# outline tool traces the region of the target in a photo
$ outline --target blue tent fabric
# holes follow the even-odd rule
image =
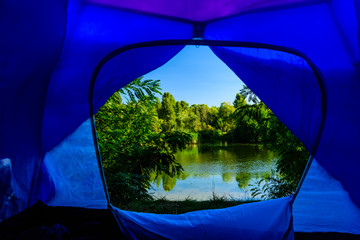
[[[58,144],[68,135],[72,132],[84,121],[89,118],[88,99],[88,87],[93,72],[98,62],[110,52],[128,44],[145,41],[167,39],[165,37],[185,39],[191,38],[192,34],[192,26],[168,20],[162,20],[158,18],[123,12],[116,11],[111,9],[85,5],[79,11],[79,15],[76,20],[77,21],[71,32],[71,38],[66,39],[61,57],[55,70],[52,75],[48,89],[42,129],[43,151],[46,152]],[[115,91],[121,87],[132,81],[131,77],[138,77],[146,71],[150,71],[160,66],[172,57],[171,53],[164,52],[165,56],[155,52],[148,56],[138,56],[148,64],[136,64],[138,71],[135,75],[129,75],[129,79],[119,79],[119,83],[112,88],[108,88],[105,95],[101,89],[103,95],[108,97]],[[122,69],[126,70],[128,66],[120,64],[112,68],[113,74],[118,74]],[[116,76],[107,76],[108,78],[115,77]],[[149,56],[151,60],[146,61]],[[171,29],[176,29],[176,31],[171,31]],[[103,98],[101,104],[105,102]]]
[[[338,232],[360,234],[360,209],[351,201],[349,194],[345,191],[340,182],[328,174],[325,169],[320,166],[318,162],[314,160],[311,168],[307,175],[301,191],[295,201],[293,207],[294,221],[294,228],[296,232]]]
[[[274,200],[248,204],[222,209],[197,211],[184,214],[176,215],[141,213],[131,212],[117,209],[116,213],[128,237],[132,239],[212,239],[280,239],[295,239],[292,228],[286,237],[285,235],[288,231],[291,218],[291,197],[287,197]]]
[[[90,124],[90,120],[87,120],[60,144],[47,153],[43,162],[47,169],[54,183],[54,187],[53,191],[48,190],[43,192],[49,193],[54,192],[54,196],[50,199],[42,199],[44,203],[46,203],[51,206],[67,206],[105,209],[107,206],[107,201],[103,187],[95,152],[95,148],[92,139],[92,134]]]
[[[94,151],[89,121],[89,84],[94,70],[99,62],[115,50],[128,45],[150,41],[177,39],[193,39],[195,26],[203,26],[203,31],[196,32],[196,39],[233,41],[272,45],[280,49],[291,49],[307,57],[316,67],[324,84],[320,86],[304,60],[291,54],[272,50],[222,47],[212,47],[213,52],[253,89],[315,156],[316,161],[312,165],[294,205],[293,217],[296,231],[310,232],[317,231],[333,231],[359,234],[360,182],[358,178],[359,161],[357,156],[360,114],[357,110],[360,100],[359,39],[360,5],[358,0],[313,0],[305,1],[279,0],[255,1],[230,1],[234,6],[220,5],[218,13],[207,11],[206,5],[213,1],[200,0],[201,16],[197,7],[182,0],[173,1],[182,8],[172,8],[174,12],[161,15],[166,6],[159,11],[152,6],[144,10],[140,0],[128,11],[108,4],[102,5],[100,0],[13,1],[5,0],[0,3],[0,26],[2,30],[0,60],[0,159],[7,159],[3,164],[4,182],[11,182],[11,188],[1,188],[0,196],[7,196],[11,190],[14,194],[13,202],[6,198],[1,198],[0,206],[7,205],[11,212],[1,210],[0,219],[4,219],[30,206],[40,199],[53,206],[77,206],[105,208],[107,203],[99,168]],[[259,211],[258,216],[268,217],[275,211],[274,206],[279,204],[277,211],[281,216],[273,220],[282,222],[268,232],[266,223],[255,227],[271,234],[283,232],[292,210],[286,198],[279,200],[221,210],[199,212],[178,216],[162,216],[132,213],[118,210],[119,218],[133,236],[168,237],[166,227],[177,229],[191,229],[196,236],[217,227],[192,228],[206,219],[210,222],[211,216],[235,218],[249,209]],[[184,46],[180,45],[134,49],[115,56],[103,66],[95,83],[93,102],[96,111],[112,93],[135,78],[160,66],[172,58]],[[252,229],[253,225],[243,221],[232,234]],[[325,116],[326,120],[321,138],[317,141],[321,121]],[[321,101],[326,93],[326,117]],[[338,216],[348,216],[341,225]],[[199,23],[193,19],[210,20]],[[170,219],[178,219],[180,223],[175,223]],[[329,200],[332,195],[336,200]]]
[[[1,97],[0,106],[0,131],[1,135],[0,144],[0,158],[10,158],[12,165],[12,174],[16,187],[18,211],[27,207],[32,197],[36,173],[40,171],[40,161],[43,156],[41,152],[41,134],[43,109],[45,102],[49,78],[59,58],[64,37],[66,24],[66,1],[60,1],[50,2],[45,0],[36,2],[18,1],[2,1],[0,8],[0,25],[2,33],[0,40],[1,49],[0,54],[1,67],[0,74],[0,93]]]

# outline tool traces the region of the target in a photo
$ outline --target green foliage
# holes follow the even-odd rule
[[[166,142],[172,151],[175,152],[178,150],[184,149],[187,145],[189,143],[192,141],[192,136],[189,134],[183,132],[175,131],[174,132],[166,133],[164,136],[164,142]]]
[[[260,101],[258,97],[256,95],[251,89],[244,85],[242,89],[240,91],[240,95],[241,95],[246,99],[248,99],[248,102],[255,104],[258,104]]]
[[[272,199],[284,197],[294,194],[295,190],[287,181],[281,178],[274,173],[273,172],[272,176],[267,177],[260,180],[250,189],[252,198],[257,199],[255,198],[268,199]]]
[[[139,200],[151,198],[148,192],[151,182],[163,183],[164,187],[170,189],[176,185],[176,177],[186,177],[182,172],[182,166],[175,160],[174,153],[188,144],[197,142],[206,143],[214,143],[224,141],[242,143],[262,143],[269,149],[276,152],[278,156],[276,174],[263,179],[253,189],[253,195],[265,198],[281,197],[293,193],[300,179],[309,154],[301,143],[275,116],[257,97],[249,88],[245,87],[236,95],[233,103],[223,103],[218,107],[209,107],[205,104],[195,104],[190,106],[184,101],[176,101],[170,93],[163,93],[161,101],[155,94],[162,94],[159,80],[145,80],[139,78],[116,92],[96,114],[96,123],[102,160],[110,194],[114,203],[124,205],[135,199]],[[246,187],[248,180],[246,175],[238,175],[237,180],[240,187]],[[121,102],[123,97],[127,99],[126,103]]]
[[[260,181],[257,187],[253,188],[253,192],[254,196],[258,196],[261,192],[265,193],[261,196],[264,198],[271,198],[287,196],[295,192],[297,186],[300,180],[310,154],[300,140],[292,134],[286,126],[281,123],[271,111],[263,102],[259,102],[258,98],[253,94],[249,88],[245,87],[240,92],[245,99],[247,97],[255,103],[250,105],[249,104],[238,107],[235,112],[235,116],[237,116],[237,125],[244,125],[247,127],[241,129],[249,134],[251,130],[255,130],[251,135],[257,138],[253,140],[261,141],[269,150],[271,150],[278,154],[278,159],[276,163],[276,169],[277,173]],[[245,134],[241,131],[238,135],[242,136]],[[249,127],[251,123],[253,126]]]
[[[159,118],[163,120],[162,126],[164,131],[169,132],[173,130],[176,126],[175,103],[175,99],[170,93],[166,92],[163,95],[162,99],[161,106],[158,112]]]
[[[221,130],[203,130],[199,131],[199,139],[200,143],[215,143],[220,142],[224,140],[223,138],[223,134]]]
[[[205,123],[206,125],[210,124],[208,115],[209,115],[210,108],[205,104],[195,104],[191,106],[191,108],[195,115],[197,115],[199,119],[199,121]]]
[[[236,122],[236,127],[234,131],[234,138],[236,142],[261,142],[264,135],[265,135],[268,128],[268,123],[267,121],[270,113],[272,112],[261,102],[257,104],[249,104],[241,105],[237,108],[233,114]],[[245,97],[242,98],[245,99]]]
[[[235,107],[230,103],[222,102],[219,108],[217,123],[217,127],[224,133],[226,133],[235,127],[235,124],[233,116],[232,116],[235,110]]]
[[[161,95],[160,80],[153,80],[149,79],[147,80],[143,80],[143,77],[139,77],[141,78],[137,78],[133,81],[124,87],[119,90],[120,95],[121,94],[129,97],[128,101],[136,102],[136,100],[141,99],[147,96],[151,98],[155,98],[155,94],[157,93]]]
[[[279,172],[281,179],[287,183],[294,190],[295,190],[302,175],[306,165],[308,159],[310,155],[309,153],[301,141],[296,137],[272,114],[269,120],[269,126],[267,133],[264,137],[264,143],[267,147],[269,149],[277,153],[279,157],[277,163],[277,171]]]
[[[150,197],[146,191],[150,186],[150,173],[158,174],[165,173],[170,176],[174,176],[182,172],[182,168],[180,164],[175,161],[174,155],[175,151],[184,147],[186,143],[190,142],[191,136],[184,133],[173,132],[165,133],[161,131],[161,122],[158,117],[156,106],[156,98],[152,95],[141,95],[134,93],[133,99],[124,105],[121,100],[120,90],[114,94],[98,112],[96,115],[96,124],[98,133],[100,150],[109,191],[112,199],[116,204],[127,204],[130,200],[137,199],[147,199]],[[139,89],[143,88],[143,83],[151,84],[153,81],[137,81],[131,84],[132,89]],[[132,85],[140,83],[140,85],[136,88]],[[155,89],[144,87],[149,90]]]

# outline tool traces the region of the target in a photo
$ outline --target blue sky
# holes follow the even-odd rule
[[[220,106],[221,102],[233,102],[236,94],[241,89],[243,84],[241,80],[219,59],[215,55],[207,46],[186,46],[182,51],[167,63],[161,67],[145,75],[144,79],[160,79],[163,92],[170,92],[177,101],[183,100],[190,104],[199,104],[206,103],[209,107],[214,106]]]

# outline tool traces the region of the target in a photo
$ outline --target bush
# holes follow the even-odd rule
[[[223,139],[223,135],[221,131],[219,130],[201,130],[203,131],[199,131],[198,134],[200,143],[214,143],[221,142]]]
[[[251,190],[250,188],[252,198],[256,198],[260,197],[260,198],[265,200],[279,198],[288,196],[294,194],[296,187],[294,190],[294,187],[285,180],[281,178],[273,172],[272,176],[267,177],[260,180],[254,185],[253,184]]]

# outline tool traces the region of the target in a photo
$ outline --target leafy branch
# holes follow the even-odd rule
[[[119,93],[123,95],[123,96],[127,96],[129,97],[128,101],[135,102],[142,99],[147,96],[151,99],[155,99],[155,95],[158,94],[162,95],[160,85],[160,80],[153,80],[151,79],[143,80],[143,77],[139,77],[141,78],[136,78],[136,79],[119,90]]]

